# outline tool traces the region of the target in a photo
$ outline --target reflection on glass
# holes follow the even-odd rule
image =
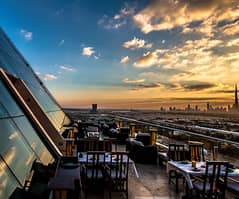
[[[48,117],[52,119],[51,120],[53,123],[55,127],[59,132],[61,128],[62,128],[63,124],[68,124],[69,122],[69,118],[68,120],[66,119],[65,118],[64,112],[60,110],[61,111],[56,111],[47,113]]]
[[[16,187],[20,185],[18,183],[17,181],[12,175],[3,161],[0,158],[0,199],[4,199],[9,198],[9,197]]]
[[[25,179],[25,177],[28,175],[32,165],[32,163],[36,157],[30,147],[26,142],[17,129],[13,122],[8,119],[2,119],[0,122],[1,129],[0,136],[1,136],[0,143],[0,148],[1,154],[5,161],[17,177],[18,179],[22,184],[23,186]],[[17,136],[14,135],[16,134]]]
[[[17,136],[17,132],[13,132],[9,137],[10,141],[12,139],[16,139],[18,135]]]
[[[21,132],[31,147],[35,152],[42,162],[42,163],[47,164],[48,164],[53,161],[53,158],[50,153],[45,146],[38,136],[34,129],[33,129],[31,125],[28,121],[25,116],[20,117],[14,118],[14,121]]]
[[[51,96],[49,95],[47,90],[43,87],[36,75],[33,72],[31,68],[21,55],[12,44],[6,37],[2,30],[0,28],[0,65],[4,70],[10,74],[15,76],[23,80],[33,95],[37,100],[43,109],[46,113],[52,111],[61,111],[61,109]],[[60,123],[64,123],[64,116],[65,118],[67,116],[63,113],[62,121]],[[49,118],[53,123],[53,118]]]
[[[5,87],[3,85],[1,81],[0,84],[0,102],[5,108],[9,113],[12,116],[24,115],[23,114],[15,102],[9,94]],[[1,110],[1,106],[0,108]]]
[[[6,117],[9,116],[6,110],[0,102],[0,118]]]

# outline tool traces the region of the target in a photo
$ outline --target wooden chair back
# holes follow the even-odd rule
[[[111,152],[110,169],[110,176],[112,179],[113,177],[115,181],[126,181],[128,180],[128,176],[129,160],[128,152]]]
[[[200,142],[192,142],[190,143],[189,144],[189,150],[190,160],[193,161],[205,161],[204,150],[204,144]]]
[[[126,198],[128,199],[128,177],[129,159],[128,152],[112,152],[111,155],[109,169],[109,173],[107,172],[110,180],[108,181],[110,182],[109,193],[110,199],[112,198],[111,196],[111,192],[115,191],[118,192],[123,192],[126,194]]]
[[[98,151],[99,147],[98,139],[92,138],[81,138],[83,139],[79,139],[77,142],[77,152],[81,152],[94,151]]]
[[[206,194],[210,196],[209,198],[210,198],[214,195],[220,193],[222,197],[225,196],[225,191],[227,187],[227,179],[228,175],[229,163],[228,162],[218,161],[207,161],[206,164],[205,176],[203,176],[204,181],[203,184],[203,195],[207,195]],[[207,190],[207,186],[209,186],[209,190]]]
[[[169,144],[168,153],[168,159],[170,160],[177,161],[181,161],[186,160],[186,153],[185,146],[182,144]]]
[[[106,138],[102,141],[102,143],[101,147],[100,147],[102,151],[111,152],[112,152],[112,141],[113,143],[112,139],[108,138],[110,139]]]
[[[88,179],[98,179],[103,177],[102,172],[103,169],[105,165],[105,152],[99,151],[88,151],[87,154],[86,164],[85,165],[86,175]]]

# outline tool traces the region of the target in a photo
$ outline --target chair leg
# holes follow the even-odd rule
[[[87,191],[85,189],[85,194],[84,192],[85,196],[85,199],[87,199],[88,195]]]
[[[126,192],[126,198],[128,199],[128,187],[127,185]]]
[[[169,174],[168,180],[168,184],[171,184],[171,171],[169,171],[169,172],[168,176]]]
[[[112,185],[110,181],[109,182],[109,199],[113,198],[112,197],[112,192],[111,194],[112,189]]]
[[[175,183],[176,191],[178,194],[178,178],[179,177],[175,176]]]
[[[84,186],[84,191],[85,199],[89,198],[88,197],[88,188],[86,184]]]

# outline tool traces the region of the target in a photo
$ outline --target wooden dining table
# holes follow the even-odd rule
[[[193,176],[203,176],[201,175],[205,174],[206,166],[206,162],[196,162],[196,169],[192,167],[192,163],[189,161],[168,161],[167,166],[167,171],[174,170],[175,170],[178,172],[179,172],[185,177],[187,184],[189,190],[193,189],[192,175]],[[228,176],[232,177],[237,176],[239,176],[239,169],[230,169],[229,173],[228,171]]]
[[[86,164],[87,162],[87,152],[78,152],[77,156],[78,158],[78,163],[82,165]],[[129,158],[129,167],[130,171],[132,171],[131,173],[135,175],[138,179],[139,177],[139,175],[137,169],[133,160]],[[105,164],[110,164],[111,162],[111,154],[110,152],[106,152],[105,155]],[[125,156],[123,159],[123,163],[125,161],[126,163],[127,159]],[[103,158],[98,160],[100,161],[98,162],[102,162],[104,161]]]

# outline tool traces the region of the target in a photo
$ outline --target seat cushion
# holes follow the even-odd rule
[[[151,135],[148,133],[141,133],[137,135],[136,140],[140,141],[145,145],[150,145],[151,141]]]
[[[142,142],[134,139],[133,139],[130,141],[132,145],[137,146],[142,146],[143,148],[144,144]]]

